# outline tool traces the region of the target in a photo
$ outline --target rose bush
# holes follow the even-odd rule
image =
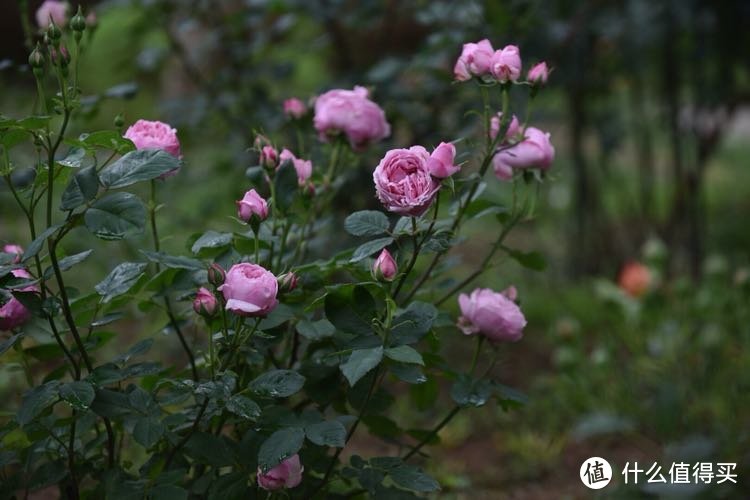
[[[380,144],[391,132],[385,113],[364,87],[331,90],[315,98],[313,122],[305,124],[306,105],[297,98],[279,107],[303,133],[321,141],[311,150],[287,144],[282,134],[258,136],[253,145],[256,163],[247,168],[247,186],[233,193],[216,193],[216,199],[237,200],[233,231],[201,228],[187,239],[188,255],[164,251],[159,233],[159,191],[170,190],[184,163],[177,130],[163,122],[138,120],[123,133],[121,118],[112,129],[71,136],[70,128],[81,109],[78,63],[87,26],[80,9],[66,26],[51,24],[29,58],[40,104],[29,118],[0,118],[1,172],[30,231],[22,246],[6,245],[0,257],[1,323],[0,354],[16,359],[27,371],[27,383],[17,407],[0,417],[0,442],[5,474],[0,489],[6,497],[54,485],[65,498],[256,498],[278,489],[294,499],[364,496],[409,498],[441,487],[424,469],[424,447],[435,444],[440,430],[460,411],[496,400],[506,409],[523,403],[524,396],[493,378],[494,361],[504,343],[521,339],[526,322],[514,288],[464,293],[502,252],[526,268],[544,269],[540,254],[511,248],[505,240],[514,227],[532,217],[536,187],[524,190],[524,184],[543,182],[555,154],[547,134],[518,120],[510,104],[510,92],[524,93],[531,100],[545,78],[538,68],[522,83],[520,51],[512,45],[494,53],[489,40],[465,45],[454,70],[457,81],[474,81],[484,97],[476,141],[443,141],[430,151],[423,145],[386,149]],[[380,163],[370,166],[374,185],[366,196],[379,199],[385,210],[362,210],[340,218],[331,207],[366,148],[382,148]],[[461,231],[470,220],[492,215],[498,226],[497,237],[468,275],[452,275],[445,257],[462,244]],[[404,384],[418,409],[432,408],[443,385],[454,403],[445,416],[421,418],[423,428],[409,429],[389,417],[394,387]],[[179,360],[149,354],[155,332],[145,326],[136,343],[111,357],[105,346],[121,331],[146,318],[159,323],[184,356]],[[342,449],[362,430],[390,445],[389,456],[341,458]],[[500,178],[517,183],[522,194],[508,207],[483,193],[490,166]],[[93,252],[102,258],[124,239],[140,249],[126,262],[107,262],[111,270],[101,277],[87,261]],[[41,160],[33,165],[34,182],[17,186],[11,175],[25,140],[39,151]],[[442,337],[461,338],[461,332],[477,337],[471,364],[440,350]],[[86,233],[101,239],[103,245],[81,250],[73,236]],[[37,364],[32,355],[43,348],[51,364]]]

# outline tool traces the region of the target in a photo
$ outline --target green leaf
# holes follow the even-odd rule
[[[355,236],[375,236],[383,234],[387,232],[389,228],[389,221],[386,215],[378,211],[366,210],[356,212],[348,216],[345,221],[344,226],[347,232]]]
[[[15,345],[15,343],[24,337],[24,333],[18,333],[13,335],[9,338],[1,342],[0,343],[0,355],[4,354],[6,351]]]
[[[74,408],[78,410],[83,410],[88,409],[95,398],[95,391],[93,386],[91,383],[83,381],[75,381],[64,384],[60,387],[59,392],[60,397],[68,403]]]
[[[353,287],[349,286],[335,288],[329,291],[325,298],[325,311],[327,319],[340,331],[357,335],[368,335],[372,333],[371,322],[377,315],[375,300],[367,289],[363,286],[358,285]]]
[[[290,208],[294,201],[295,196],[299,190],[299,185],[296,170],[291,161],[285,161],[278,169],[275,173],[274,181],[276,198],[275,203],[279,210],[284,213]]]
[[[226,409],[230,412],[245,419],[254,421],[260,418],[261,410],[257,403],[246,397],[238,394],[231,397],[226,403]]]
[[[162,252],[157,252],[142,250],[139,252],[144,255],[150,262],[158,263],[168,268],[183,269],[194,271],[199,270],[205,270],[206,266],[201,261],[187,257],[181,256],[175,256]]]
[[[66,167],[79,169],[82,166],[82,162],[86,156],[86,150],[82,148],[78,147],[73,147],[69,149],[69,150],[65,158],[56,161],[58,164]]]
[[[191,249],[194,254],[198,254],[203,248],[220,248],[231,244],[233,236],[232,233],[221,233],[211,230],[209,230],[196,240]]]
[[[379,364],[382,360],[384,351],[382,346],[378,346],[370,349],[359,349],[353,351],[346,362],[340,365],[340,369],[349,382],[350,386],[354,386],[360,379]]]
[[[419,492],[430,492],[440,490],[440,485],[436,480],[424,472],[421,468],[408,464],[403,464],[390,470],[388,474],[396,486],[412,491]]]
[[[70,179],[62,195],[60,209],[64,211],[72,210],[94,199],[98,193],[99,187],[99,179],[97,175],[95,166],[89,166],[76,171]]]
[[[305,437],[305,433],[303,429],[298,427],[289,427],[274,432],[269,438],[264,441],[260,447],[258,455],[258,464],[261,470],[265,472],[276,466],[284,460],[297,453],[302,447]]]
[[[400,346],[387,348],[385,351],[385,356],[393,360],[405,363],[418,364],[424,366],[424,361],[418,351],[406,345],[402,345]]]
[[[462,373],[453,385],[450,392],[451,397],[456,404],[463,407],[482,407],[489,399],[493,393],[492,383],[488,380],[482,379],[476,380]]]
[[[524,267],[537,271],[543,271],[546,267],[546,262],[544,256],[539,252],[535,251],[529,252],[525,252],[509,249],[507,249],[508,254],[515,260]]]
[[[365,243],[356,248],[349,262],[357,262],[362,260],[381,250],[395,241],[392,236],[372,240]]]
[[[147,449],[148,449],[155,445],[161,438],[164,434],[165,430],[165,425],[157,418],[149,416],[138,418],[133,429],[133,437],[135,441]]]
[[[93,204],[85,213],[84,219],[86,227],[94,234],[103,240],[118,240],[134,236],[142,233],[145,225],[146,210],[140,199],[131,193],[123,192],[118,192],[106,196]]]
[[[78,264],[84,261],[94,250],[89,249],[89,250],[60,259],[58,263],[61,271],[66,271]],[[49,267],[44,270],[44,275],[45,279],[49,279],[53,276],[54,272],[53,267]]]
[[[313,322],[308,320],[303,320],[296,324],[296,329],[299,334],[305,338],[312,341],[316,341],[333,336],[335,332],[335,328],[332,323],[325,319]]]
[[[308,439],[315,444],[322,446],[335,447],[343,448],[346,440],[347,431],[343,424],[336,420],[329,421],[312,424],[305,428],[305,432]]]
[[[125,138],[118,132],[110,130],[104,130],[95,132],[88,134],[82,134],[77,142],[69,141],[83,146],[89,149],[98,148],[103,148],[116,151],[121,154],[134,150],[135,147],[131,140]]]
[[[261,396],[279,398],[288,397],[298,392],[303,386],[305,382],[305,377],[292,370],[272,370],[261,375],[252,381],[249,386],[252,391]]]
[[[134,286],[141,276],[148,265],[144,263],[125,262],[120,264],[113,269],[105,279],[95,286],[95,290],[102,296],[102,302],[106,303],[112,299],[127,292]]]
[[[389,338],[390,346],[396,346],[416,343],[429,332],[438,314],[437,310],[434,305],[427,303],[416,301],[410,304],[405,310],[394,318]]]
[[[24,394],[21,405],[16,416],[16,420],[22,427],[31,422],[44,411],[55,403],[59,398],[58,393],[59,381],[53,380],[31,389]]]
[[[410,384],[423,384],[428,381],[426,376],[418,365],[414,364],[408,364],[396,363],[389,366],[389,371],[395,375],[399,379]]]
[[[175,157],[165,151],[158,149],[142,149],[128,153],[103,169],[100,173],[100,178],[103,185],[110,189],[126,187],[138,182],[155,179],[180,167],[180,161]]]
[[[50,236],[59,229],[60,225],[53,225],[45,230],[39,235],[29,244],[24,253],[21,259],[22,262],[25,262],[37,255],[41,250],[46,240]]]

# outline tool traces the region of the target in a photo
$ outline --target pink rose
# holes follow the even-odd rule
[[[158,121],[152,121],[140,119],[128,128],[124,137],[132,141],[138,150],[147,149],[159,149],[165,151],[170,154],[179,159],[182,157],[176,129],[165,123]],[[179,167],[160,176],[161,180],[176,174],[179,169]]]
[[[439,182],[431,175],[427,165],[430,156],[423,146],[414,146],[408,149],[395,149],[388,151],[373,173],[377,196],[389,211],[405,215],[420,216],[429,208],[440,188]]]
[[[227,273],[225,282],[217,289],[222,292],[226,301],[226,309],[241,316],[264,317],[274,309],[277,305],[278,282],[275,276],[260,265],[248,263],[239,263],[231,267]]]
[[[390,126],[385,117],[384,111],[375,103],[368,98],[368,91],[365,87],[357,86],[353,90],[335,89],[320,95],[315,102],[314,126],[319,133],[319,138],[326,142],[330,136],[343,132],[347,137],[353,149],[362,150],[370,143],[378,141],[390,135]]]
[[[546,62],[540,62],[533,66],[529,71],[527,75],[527,80],[531,83],[535,85],[544,85],[547,83],[549,75],[549,70],[547,66]]]
[[[644,295],[650,289],[652,282],[652,277],[649,268],[637,261],[630,261],[625,264],[618,277],[618,285],[623,291],[632,297],[638,298]]]
[[[279,164],[279,156],[277,150],[273,146],[269,145],[263,145],[260,151],[259,159],[260,165],[266,168],[271,169],[275,169]],[[256,138],[256,142],[260,139]]]
[[[213,293],[204,287],[200,287],[193,302],[193,309],[199,315],[211,317],[217,312],[218,306],[218,302]]]
[[[284,101],[283,106],[284,112],[287,116],[291,118],[298,119],[305,115],[307,111],[307,107],[303,101],[297,98],[289,98]]]
[[[498,50],[493,54],[491,62],[491,71],[493,75],[499,82],[504,83],[508,81],[515,81],[520,77],[522,64],[518,47],[513,45],[509,45],[500,50]]]
[[[0,293],[0,301],[5,301],[0,308],[0,331],[10,331],[20,326],[30,319],[31,315],[30,311],[17,299],[8,291],[6,296]],[[25,269],[15,269],[10,272],[15,278],[28,279],[34,279]],[[24,292],[38,292],[39,288],[35,285],[30,285],[17,290]]]
[[[3,248],[3,252],[5,253],[14,255],[12,263],[19,263],[24,253],[24,249],[20,245],[12,244],[6,244]]]
[[[517,304],[504,293],[495,292],[489,289],[481,289],[477,288],[469,295],[461,294],[458,300],[462,315],[459,319],[458,325],[465,335],[480,334],[495,342],[500,341],[518,341],[523,335],[523,329],[527,323],[523,314]]]
[[[392,281],[398,273],[398,269],[397,264],[387,249],[383,249],[380,254],[374,262],[372,269],[372,273],[376,280]]]
[[[454,76],[457,81],[465,81],[469,80],[474,76],[482,76],[489,73],[494,50],[489,40],[485,39],[475,43],[467,43],[463,45],[462,52],[455,64],[454,69]]]
[[[55,0],[45,0],[36,12],[36,21],[40,29],[46,29],[50,24],[50,20],[60,27],[64,26],[67,22],[68,3],[66,2]]]
[[[455,146],[451,143],[441,142],[432,153],[427,162],[427,168],[431,175],[437,178],[441,179],[449,177],[460,170],[460,166],[454,164],[456,152]]]
[[[311,161],[296,158],[293,153],[287,149],[284,149],[279,156],[280,162],[291,161],[297,173],[299,185],[304,185],[307,180],[312,175],[312,165]]]
[[[296,454],[284,460],[277,466],[264,473],[259,468],[257,474],[257,478],[259,486],[264,489],[270,491],[277,490],[283,488],[293,488],[297,486],[301,483],[304,468],[301,464],[299,456],[300,455]]]
[[[254,188],[245,193],[243,199],[236,202],[238,211],[238,217],[247,223],[255,216],[259,222],[266,219],[268,215],[268,208],[267,201],[258,194]]]
[[[493,158],[493,166],[496,176],[502,180],[508,180],[512,177],[514,169],[538,168],[545,170],[549,168],[554,158],[555,150],[549,139],[550,134],[533,127],[528,127],[525,132],[523,140],[509,148],[500,150]]]
[[[507,129],[506,135],[500,143],[507,143],[518,135],[521,129],[516,115],[513,115]],[[491,139],[495,139],[499,132],[502,119],[502,112],[499,112],[491,118],[490,133]]]

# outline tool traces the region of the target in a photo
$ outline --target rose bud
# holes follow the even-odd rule
[[[352,149],[360,151],[371,143],[379,141],[390,135],[391,129],[384,112],[377,104],[369,99],[369,91],[365,87],[357,86],[353,90],[335,89],[322,94],[316,99],[314,109],[314,125],[319,134],[319,139],[326,142],[333,136],[343,133],[347,136]]]
[[[55,0],[45,0],[37,10],[35,15],[37,24],[41,30],[49,27],[51,21],[60,26],[64,26],[67,21],[67,16],[68,6],[67,2]]]
[[[504,83],[510,81],[515,81],[520,77],[522,64],[518,47],[513,45],[509,45],[501,50],[497,50],[492,57],[491,66],[491,71],[493,75],[499,82]]]
[[[248,263],[242,263],[233,265],[227,273],[225,282],[217,289],[222,292],[226,302],[226,310],[241,316],[264,317],[277,306],[278,282],[274,275],[260,265]]]
[[[205,317],[211,317],[215,315],[218,309],[218,301],[212,292],[205,288],[200,287],[193,302],[193,309],[198,314]]]
[[[461,294],[458,300],[462,315],[458,321],[458,327],[467,335],[481,334],[493,342],[504,341],[516,341],[523,337],[523,329],[527,323],[525,317],[517,304],[503,293],[499,293],[489,289],[476,289],[469,295]]]
[[[53,63],[60,66],[63,69],[68,67],[71,60],[69,52],[65,46],[61,45],[58,49],[52,48],[51,51],[51,58]]]
[[[375,261],[372,267],[372,274],[375,279],[379,281],[392,281],[398,273],[398,269],[397,264],[390,253],[387,249],[383,249],[382,251]]]
[[[268,215],[268,205],[265,199],[258,194],[254,188],[245,193],[243,199],[236,202],[238,211],[238,217],[244,221],[249,223],[253,218],[257,222],[265,220]]]
[[[6,244],[3,248],[3,252],[5,253],[14,255],[12,263],[16,264],[20,262],[22,257],[24,253],[24,249],[20,245],[12,244]]]
[[[45,59],[40,47],[37,42],[36,48],[30,54],[28,62],[31,67],[34,71],[36,76],[36,71],[44,67]]]
[[[150,121],[141,119],[129,127],[124,135],[124,137],[132,141],[138,150],[147,149],[159,149],[165,151],[178,159],[182,158],[180,144],[177,135],[177,130],[165,123],[158,121]],[[178,172],[179,167],[161,175],[159,179],[165,179],[174,175]]]
[[[282,275],[278,278],[279,289],[279,293],[289,293],[293,291],[297,288],[298,282],[298,276],[293,272],[289,272]]]
[[[538,168],[546,171],[551,165],[555,155],[555,150],[549,139],[551,135],[533,127],[528,127],[525,132],[523,140],[511,147],[499,151],[493,158],[493,166],[496,176],[501,180],[508,180],[512,178],[514,169],[521,169]]]
[[[441,179],[449,177],[460,170],[460,166],[454,164],[456,152],[455,146],[451,143],[442,142],[435,148],[427,162],[427,168],[432,176]]]
[[[289,98],[284,101],[283,106],[284,112],[289,118],[298,119],[305,115],[307,111],[307,107],[303,101],[297,98]]]
[[[10,331],[22,325],[31,318],[31,312],[16,298],[9,292],[3,292],[0,296],[0,331]],[[15,269],[10,272],[15,278],[24,279],[34,279],[25,269]],[[38,285],[30,285],[17,290],[23,292],[39,292]],[[8,297],[6,302],[6,297],[3,297],[6,293]]]
[[[80,34],[81,32],[85,31],[86,27],[86,19],[83,15],[81,6],[79,4],[77,12],[71,19],[70,24],[71,29],[75,32]]]
[[[226,271],[217,263],[212,263],[209,267],[207,273],[208,282],[213,285],[218,287],[224,283],[226,276]]]
[[[650,288],[652,280],[651,272],[646,266],[636,261],[631,261],[624,265],[618,277],[618,285],[625,293],[634,298],[638,298],[644,295]]]
[[[279,160],[278,153],[275,148],[270,145],[266,145],[261,148],[259,159],[260,165],[268,169],[275,169],[279,164]]]
[[[518,294],[517,290],[515,286],[511,285],[501,292],[505,296],[512,301],[516,302],[518,295]]]
[[[427,165],[430,155],[422,146],[414,146],[408,149],[395,149],[388,151],[373,173],[373,178],[378,198],[389,211],[410,216],[421,216],[431,205],[440,188],[440,183],[431,175]]]
[[[463,45],[462,52],[457,61],[454,67],[454,76],[457,81],[465,81],[469,80],[474,76],[483,76],[489,72],[494,50],[489,40],[485,39],[475,43],[467,43]]]
[[[520,133],[520,125],[516,115],[512,115],[511,121],[508,125],[507,131],[503,140],[499,141],[502,145],[510,141]],[[491,118],[490,127],[490,138],[494,140],[497,136],[499,132],[503,113],[501,111]]]
[[[279,168],[283,162],[289,161],[292,162],[297,174],[299,186],[304,186],[306,182],[310,177],[312,173],[312,165],[311,161],[297,158],[288,149],[284,149],[279,156],[280,163]]]
[[[547,66],[546,62],[540,62],[533,66],[529,71],[527,75],[527,79],[532,85],[542,86],[546,84],[548,80],[549,74],[549,70]]]
[[[268,491],[277,490],[283,488],[293,488],[299,485],[302,479],[302,475],[304,468],[301,464],[299,456],[300,455],[296,454],[284,460],[280,464],[264,473],[259,468],[257,472],[257,478],[259,486]]]

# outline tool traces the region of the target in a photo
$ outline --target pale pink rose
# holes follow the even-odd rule
[[[69,6],[67,2],[55,0],[45,0],[37,10],[35,15],[37,23],[40,29],[46,29],[50,24],[51,19],[57,26],[62,27],[67,23]]]
[[[164,151],[179,159],[182,157],[181,153],[180,144],[177,135],[177,130],[165,123],[158,121],[152,121],[140,119],[128,128],[123,136],[133,142],[137,150],[150,149],[159,149]],[[161,175],[160,178],[163,179],[175,175],[180,167]]]
[[[383,110],[375,103],[368,98],[369,91],[364,87],[356,86],[353,90],[335,89],[320,95],[315,102],[314,125],[319,134],[319,138],[324,141],[328,141],[330,136],[342,133],[346,135],[353,149],[362,150],[369,144],[381,140],[390,135],[390,125],[387,121]]]
[[[549,75],[549,70],[547,66],[546,62],[540,62],[533,66],[529,71],[527,75],[527,80],[531,83],[535,85],[544,85],[547,83]]]
[[[644,295],[650,287],[652,282],[652,277],[649,268],[637,261],[630,261],[623,266],[618,278],[618,285],[626,293],[632,297],[638,298]]]
[[[239,263],[231,267],[227,273],[225,282],[217,289],[222,292],[226,302],[226,310],[241,316],[264,317],[277,306],[278,282],[274,275],[260,265],[248,263]]]
[[[193,302],[193,309],[197,314],[210,317],[217,313],[219,303],[213,293],[204,287],[200,287]]]
[[[435,148],[427,162],[427,168],[432,176],[441,179],[449,177],[460,170],[460,166],[455,164],[455,159],[456,151],[455,146],[451,143],[442,142]]]
[[[307,111],[307,107],[303,101],[297,98],[289,98],[284,101],[283,106],[284,112],[287,116],[291,118],[298,119],[305,115]]]
[[[280,162],[291,161],[297,173],[299,185],[304,185],[305,183],[310,177],[312,173],[312,164],[310,160],[297,159],[292,152],[287,149],[284,149],[279,156]]]
[[[264,489],[270,491],[277,490],[283,488],[293,488],[299,485],[302,480],[302,475],[304,468],[301,464],[299,456],[300,455],[296,454],[284,460],[280,464],[264,473],[259,468],[257,472],[257,478],[259,486]]]
[[[376,280],[392,281],[398,273],[398,269],[397,264],[390,253],[387,249],[383,249],[380,254],[374,262],[372,269],[372,273]]]
[[[388,151],[375,170],[373,176],[377,195],[379,199],[389,211],[405,215],[420,216],[429,208],[440,188],[440,184],[430,173],[426,165],[431,155],[421,146],[414,146],[408,149],[395,149]]]
[[[527,323],[525,317],[517,304],[504,293],[499,293],[489,289],[483,289],[477,288],[469,295],[461,294],[458,299],[462,315],[459,319],[458,325],[465,335],[481,334],[493,342],[504,341],[516,342],[523,336],[523,330]]]
[[[262,221],[266,219],[268,215],[268,205],[266,200],[257,193],[255,189],[251,189],[245,193],[243,199],[236,202],[238,211],[238,217],[248,223],[254,216],[258,221]]]
[[[538,168],[544,170],[549,168],[555,156],[555,150],[549,139],[551,135],[533,127],[528,127],[525,132],[523,140],[514,145],[499,151],[493,158],[493,165],[496,176],[503,181],[511,178],[515,169],[521,169]]]
[[[457,81],[465,81],[469,80],[474,76],[482,76],[489,73],[490,69],[491,60],[493,56],[494,50],[489,40],[485,39],[475,43],[467,43],[463,45],[461,54],[455,64],[454,69],[454,76]]]
[[[517,115],[512,115],[511,121],[508,125],[507,131],[505,137],[500,143],[506,143],[512,140],[520,133],[521,129],[520,124],[516,116]],[[490,137],[494,140],[499,133],[503,112],[499,112],[491,118],[490,129]]]
[[[263,146],[260,151],[259,159],[260,165],[269,169],[273,169],[279,166],[279,155],[276,149],[268,144]],[[258,136],[255,141],[258,142],[262,136]]]
[[[20,245],[12,244],[5,244],[2,251],[5,253],[14,255],[12,263],[19,263],[24,253],[24,249]]]
[[[518,47],[513,45],[509,45],[500,50],[498,50],[493,54],[491,62],[491,71],[494,77],[500,82],[516,81],[520,77],[522,64]]]
[[[0,302],[2,305],[0,308],[0,331],[10,331],[20,326],[30,319],[31,315],[30,311],[17,299],[12,295],[10,291],[3,291],[0,295]],[[15,269],[10,272],[15,278],[32,280],[34,278],[24,269]],[[38,285],[30,285],[17,290],[24,292],[39,292]]]

